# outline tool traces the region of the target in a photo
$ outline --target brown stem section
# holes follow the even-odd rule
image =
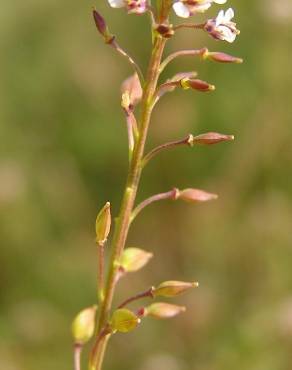
[[[142,83],[144,80],[143,73],[138,65],[130,55],[122,49],[115,39],[113,38],[109,44],[111,46],[120,54],[126,58],[133,67],[141,79]]]
[[[82,345],[78,344],[75,344],[74,347],[74,370],[81,370],[81,357],[82,349]]]
[[[143,166],[144,166],[154,157],[162,151],[166,149],[170,149],[179,146],[183,146],[187,145],[192,146],[193,144],[192,139],[193,141],[193,135],[189,134],[186,138],[179,140],[166,143],[163,144],[157,147],[152,150],[144,157],[143,162]]]
[[[154,202],[160,201],[162,200],[171,199],[175,200],[177,199],[178,189],[174,188],[174,189],[168,192],[157,194],[152,196],[148,198],[142,202],[133,210],[131,218],[131,221],[133,221],[140,212],[146,207]]]
[[[112,252],[110,260],[110,264],[103,304],[101,305],[98,326],[99,333],[106,325],[111,308],[116,282],[116,277],[118,273],[118,268],[116,263],[119,259],[124,248],[129,229],[131,216],[141,175],[142,167],[141,163],[143,158],[152,109],[152,104],[153,96],[155,92],[159,75],[159,69],[166,40],[158,35],[155,39],[152,53],[149,65],[146,81],[144,86],[141,110],[141,116],[139,129],[140,133],[139,139],[135,146],[131,162],[119,216],[118,215],[112,246]],[[89,370],[101,370],[105,351],[108,342],[107,337],[98,341],[93,348]]]
[[[173,27],[173,30],[184,29],[186,28],[191,29],[204,29],[204,28],[206,24],[206,23],[197,24],[189,23],[183,23],[178,25],[177,25]]]
[[[152,287],[150,288],[144,292],[138,294],[134,296],[129,298],[122,303],[118,306],[119,309],[124,307],[130,303],[131,303],[138,300],[149,297],[152,298],[153,298],[153,293],[154,287]]]
[[[206,48],[201,48],[203,49],[197,49],[181,50],[173,53],[168,56],[161,64],[159,71],[161,73],[170,62],[178,57],[183,56],[200,56],[204,55],[205,52],[208,51]]]

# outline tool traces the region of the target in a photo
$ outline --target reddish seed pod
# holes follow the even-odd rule
[[[200,202],[204,202],[217,199],[218,197],[218,195],[211,193],[198,189],[189,188],[181,191],[180,192],[178,196],[178,198],[187,202],[195,203]]]
[[[114,35],[110,34],[110,33],[107,27],[105,20],[101,15],[96,9],[93,9],[93,16],[95,24],[99,33],[103,36],[106,43],[110,44],[114,39]]]
[[[107,28],[106,23],[103,17],[98,13],[96,9],[93,9],[93,15],[96,26],[99,32],[100,32],[104,37],[107,31]]]
[[[198,79],[184,79],[180,81],[180,83],[183,89],[191,89],[189,88],[203,92],[213,91],[215,90],[215,86],[208,83],[208,82]]]
[[[190,143],[192,145],[194,144],[211,145],[226,141],[232,141],[234,140],[234,136],[232,135],[227,135],[214,132],[210,132],[203,134],[193,137]]]
[[[235,57],[225,53],[221,52],[209,52],[204,55],[205,58],[216,62],[223,63],[232,63],[239,64],[243,63],[243,59],[241,58]]]

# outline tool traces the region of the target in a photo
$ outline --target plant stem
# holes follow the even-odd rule
[[[152,104],[153,96],[155,92],[159,75],[159,69],[163,52],[166,41],[159,34],[155,38],[151,58],[149,64],[147,76],[143,92],[143,96],[141,106],[141,116],[139,128],[140,134],[139,139],[135,146],[130,164],[129,171],[119,215],[117,219],[112,246],[112,253],[110,259],[109,271],[104,294],[104,300],[100,308],[100,312],[98,326],[99,333],[107,322],[112,303],[114,293],[118,274],[118,268],[116,263],[119,259],[124,248],[128,234],[131,218],[132,209],[133,209],[142,170],[142,161],[152,110]],[[108,338],[102,338],[93,349],[94,355],[90,362],[90,370],[101,370],[105,351],[107,346]]]
[[[129,298],[123,302],[123,303],[118,306],[119,309],[124,307],[130,303],[134,302],[135,301],[143,298],[147,298],[148,297],[153,298],[153,293],[154,287],[152,287],[150,288],[144,292],[138,294],[134,296]]]
[[[81,370],[81,359],[82,345],[78,344],[75,344],[74,347],[74,370]]]
[[[162,193],[157,194],[150,197],[146,199],[137,206],[133,211],[131,217],[131,223],[143,209],[154,202],[161,201],[159,200],[173,199],[173,200],[177,199],[178,189],[174,188],[174,189],[168,192]]]
[[[100,304],[103,300],[104,296],[104,262],[105,264],[104,257],[104,244],[99,244],[98,247],[98,297]]]
[[[162,73],[162,72],[170,62],[178,57],[183,56],[202,56],[208,50],[205,48],[201,48],[203,49],[193,49],[181,50],[173,53],[168,56],[161,64],[159,72]]]
[[[187,28],[192,29],[204,29],[204,28],[206,24],[204,23],[199,24],[187,23],[183,23],[178,25],[177,25],[173,27],[173,30],[183,29]]]
[[[154,157],[159,153],[164,150],[166,149],[170,149],[179,146],[183,146],[187,145],[189,146],[193,146],[193,141],[192,143],[193,137],[193,135],[189,134],[186,138],[179,140],[165,143],[155,148],[145,155],[144,159],[143,160],[143,167]]]

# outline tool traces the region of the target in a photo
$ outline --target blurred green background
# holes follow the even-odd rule
[[[214,51],[221,50],[245,58],[244,65],[222,65],[185,57],[172,63],[164,77],[183,71],[197,69],[199,77],[217,85],[217,90],[211,94],[178,91],[165,97],[155,110],[147,149],[163,142],[208,131],[216,131],[236,135],[236,141],[212,147],[181,148],[161,154],[145,170],[138,199],[176,187],[197,187],[221,194],[218,201],[196,206],[170,202],[156,204],[144,211],[132,228],[128,245],[141,247],[154,252],[155,258],[141,273],[127,277],[120,284],[117,301],[163,280],[174,279],[200,280],[200,288],[174,301],[189,306],[185,314],[169,322],[159,322],[148,319],[133,334],[114,336],[107,354],[105,369],[134,370],[290,370],[292,361],[292,200],[291,98],[292,78],[292,0],[236,0],[227,2],[234,7],[241,35],[233,45],[217,42],[203,32],[181,31],[169,42],[167,53],[182,48],[196,48],[205,46]],[[71,320],[77,311],[95,302],[96,261],[94,238],[94,223],[97,211],[108,200],[112,201],[113,211],[117,213],[127,170],[127,151],[125,123],[120,107],[120,83],[133,72],[125,61],[103,44],[95,29],[90,12],[92,1],[27,0],[2,2],[0,17],[0,138],[0,233],[1,237],[0,264],[0,356],[1,370],[33,370],[72,369]],[[111,10],[105,0],[96,3],[123,45],[145,69],[149,55],[150,39],[147,17],[127,16],[123,10]],[[207,16],[215,15],[219,8],[214,5]]]

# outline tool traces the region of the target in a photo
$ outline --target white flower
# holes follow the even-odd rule
[[[222,4],[226,3],[227,0],[176,0],[174,4],[173,3],[173,8],[177,16],[184,18],[187,18],[197,13],[202,13],[209,9],[212,4],[213,3]]]
[[[128,13],[132,13],[141,14],[146,12],[147,10],[148,0],[108,0],[110,6],[114,8],[121,8],[125,7],[127,9]]]
[[[234,18],[234,12],[232,8],[230,8],[224,13],[223,9],[220,11],[215,19],[209,19],[206,23],[204,28],[213,38],[226,41],[230,43],[234,42],[236,38],[240,31],[236,29],[236,24],[230,20]]]

